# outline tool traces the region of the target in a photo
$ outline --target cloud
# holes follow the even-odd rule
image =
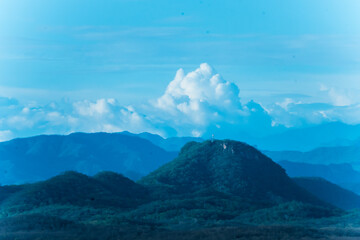
[[[300,101],[295,101],[292,99],[284,99],[283,102],[272,105],[268,108],[269,114],[273,120],[276,124],[286,126],[287,128],[300,127],[305,127],[310,125],[314,125],[321,124],[325,122],[334,122],[339,121],[348,124],[360,124],[360,103],[351,98],[351,102],[341,102],[344,104],[339,104],[339,101],[335,104],[331,102],[329,103],[304,103]],[[328,89],[327,92],[331,97],[331,89]]]
[[[144,131],[165,135],[164,130],[158,129],[147,117],[142,114],[137,112],[135,108],[131,106],[126,107],[121,105],[114,99],[99,99],[94,101],[85,100],[72,102],[66,101],[44,105],[37,104],[21,105],[17,106],[16,109],[7,110],[0,119],[0,141],[4,141],[8,140],[12,137],[22,137],[43,134],[66,134],[74,132],[118,132],[127,130],[136,133]]]
[[[9,130],[2,130],[4,131],[0,131],[0,142],[6,141],[12,139],[14,137],[13,133]]]
[[[259,105],[253,102],[243,106],[239,95],[240,93],[239,87],[234,83],[224,80],[212,67],[205,63],[202,63],[199,68],[186,74],[183,69],[179,69],[176,74],[174,80],[169,83],[164,94],[152,105],[160,111],[156,113],[166,119],[177,131],[180,135],[207,136],[211,135],[212,131],[224,136],[232,132],[232,137],[240,132],[245,131],[246,128],[256,130],[252,127],[252,123],[259,124],[258,129],[261,130],[264,128],[271,127],[271,122],[263,108]]]
[[[15,106],[19,104],[19,102],[15,99],[14,98],[0,97],[0,107],[3,106],[9,107],[11,106]]]
[[[23,105],[19,104],[2,119],[2,125],[0,129],[11,129],[15,135],[26,136],[40,134],[51,134],[58,133],[63,134],[80,131],[85,132],[111,132],[128,131],[137,133],[146,131],[159,134],[166,137],[175,136],[211,136],[214,132],[217,137],[234,137],[241,132],[253,131],[257,134],[271,127],[271,120],[268,114],[261,105],[253,102],[243,105],[239,95],[240,91],[237,85],[224,79],[208,64],[204,63],[197,69],[186,74],[183,69],[178,70],[174,79],[170,82],[162,96],[152,102],[138,106],[124,106],[115,99],[111,98],[104,98],[93,101],[88,100],[52,102],[46,105],[42,105],[34,103]]]
[[[355,99],[359,98],[355,96],[351,91],[342,88],[338,88],[332,87],[330,88],[323,84],[321,84],[320,87],[320,91],[327,93],[328,96],[331,102],[334,106],[347,106],[351,105],[355,103]],[[359,94],[357,93],[356,93],[356,96]]]
[[[339,121],[343,122],[347,124],[360,124],[360,104],[356,103],[351,105],[345,106],[334,106],[324,111],[322,111],[322,113],[325,119],[329,119],[331,121]]]
[[[185,113],[187,111],[192,109],[196,111],[198,109],[198,105],[204,102],[214,106],[221,106],[227,108],[239,108],[241,107],[239,95],[239,88],[233,83],[226,81],[207,64],[203,63],[199,68],[185,75],[184,70],[182,69],[178,70],[174,79],[168,86],[164,95],[158,99],[157,104],[158,107],[166,110],[175,110],[175,108],[180,111]]]
[[[277,102],[276,104],[282,108],[287,111],[289,106],[290,105],[294,103],[294,100],[291,98],[286,97],[282,102]]]
[[[329,95],[333,102],[334,106],[347,106],[353,104],[353,102],[351,98],[350,98],[346,92],[341,92],[338,90],[333,89],[335,88],[331,88],[329,91]]]
[[[84,116],[95,117],[100,117],[105,115],[109,115],[111,106],[114,106],[116,100],[112,99],[100,99],[95,102],[91,102],[86,100],[84,101],[76,102],[73,104],[76,112],[80,115]]]
[[[268,112],[274,124],[272,125],[282,125],[288,128],[299,127],[306,127],[306,126],[319,124],[323,122],[333,121],[333,119],[328,118],[324,113],[329,110],[334,108],[334,106],[330,104],[322,103],[305,103],[301,101],[296,101],[290,98],[285,98],[283,102],[278,102],[269,106],[268,107]]]
[[[150,102],[135,106],[125,106],[113,98],[103,98],[95,100],[86,100],[76,101],[64,100],[43,105],[35,102],[21,103],[15,99],[0,97],[0,141],[5,141],[15,137],[22,137],[43,134],[67,134],[73,132],[113,132],[128,131],[136,133],[149,132],[161,135],[165,137],[178,136],[192,136],[208,138],[213,134],[218,138],[230,138],[244,140],[253,137],[260,137],[279,132],[287,128],[296,128],[319,124],[332,121],[340,121],[351,124],[360,123],[360,99],[353,98],[355,93],[345,89],[321,86],[319,93],[327,96],[328,102],[324,103],[312,102],[308,96],[287,94],[283,94],[276,97],[276,102],[266,103],[251,101],[243,103],[240,97],[240,87],[234,83],[223,79],[210,65],[203,63],[195,70],[187,73],[182,69],[178,70],[174,78],[160,97]]]

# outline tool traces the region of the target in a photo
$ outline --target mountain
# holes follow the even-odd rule
[[[320,178],[292,178],[297,184],[316,196],[317,197],[322,200],[340,208],[347,210],[356,208],[360,208],[360,196],[350,191],[344,189],[324,179]]]
[[[16,139],[6,142],[0,143],[0,166],[2,170],[2,174],[0,174],[0,185],[9,184],[31,182],[48,179],[62,172],[72,170],[91,175],[95,174],[100,171],[111,170],[125,175],[133,179],[137,179],[156,169],[163,164],[170,161],[178,155],[174,152],[168,152],[146,140],[139,137],[121,134],[97,133],[90,134],[80,133],[75,133],[65,136],[52,135],[46,136],[46,135],[20,139]]]
[[[176,159],[171,162],[166,164],[139,181],[142,185],[156,187],[164,190],[169,194],[179,195],[186,194],[200,194],[207,191],[222,194],[227,194],[258,202],[263,201],[276,203],[296,200],[316,204],[321,204],[321,202],[303,189],[297,186],[286,174],[284,170],[270,159],[254,148],[244,143],[229,140],[206,141],[201,143],[191,142],[185,145]]]
[[[323,178],[355,193],[360,194],[360,172],[354,170],[350,164],[332,164],[328,165],[322,164],[314,164],[302,163],[286,161],[281,161],[277,163],[285,169],[287,174],[291,177],[318,177]]]
[[[148,193],[145,188],[118,174],[114,173],[104,172],[100,173],[93,177],[90,177],[80,173],[69,171],[45,181],[20,186],[16,189],[13,189],[12,194],[2,192],[9,190],[9,186],[0,188],[0,196],[2,199],[1,206],[2,213],[13,214],[30,210],[41,207],[55,205],[69,205],[82,207],[89,206],[100,208],[108,207],[127,208],[132,208],[142,203],[147,199]]]
[[[333,228],[330,233],[325,230],[313,231],[314,228],[324,229],[346,219],[344,212],[319,199],[290,179],[282,168],[256,149],[244,143],[228,140],[216,141],[194,142],[187,143],[182,149],[179,156],[136,182],[116,173],[110,172],[101,172],[93,176],[89,176],[72,171],[63,173],[47,180],[25,185],[0,187],[0,239],[120,239],[170,239],[209,239],[221,237],[225,239],[284,239],[296,236],[303,239],[310,239],[314,236],[325,238],[329,236],[347,236]],[[353,237],[358,236],[350,230]]]
[[[155,145],[160,147],[166,150],[166,151],[175,152],[179,152],[184,145],[189,142],[193,141],[197,142],[201,142],[205,140],[201,138],[191,137],[176,137],[164,138],[158,135],[145,132],[139,134],[135,134],[126,131],[120,133],[123,134],[131,136],[136,136],[147,140],[151,142]]]
[[[307,152],[293,151],[263,151],[264,155],[265,154],[277,162],[282,161],[300,162],[304,163],[317,164],[339,164],[348,163],[352,165],[356,169],[360,169],[360,145],[356,145],[350,146],[328,147],[317,148]]]

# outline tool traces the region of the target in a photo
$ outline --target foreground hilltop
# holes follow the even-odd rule
[[[139,183],[149,186],[156,186],[168,189],[169,193],[178,194],[201,192],[209,190],[232,195],[255,201],[261,201],[278,203],[295,200],[315,204],[322,204],[320,201],[292,181],[286,174],[284,169],[253,147],[241,142],[229,140],[217,140],[213,141],[205,141],[201,143],[191,142],[185,145],[182,149],[178,157],[170,163],[166,164],[142,179]]]

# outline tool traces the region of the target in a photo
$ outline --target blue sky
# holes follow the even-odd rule
[[[148,130],[167,135],[177,135],[204,134],[207,129],[223,123],[220,119],[201,124],[193,121],[185,114],[183,121],[187,123],[186,131],[171,123],[180,116],[151,111],[158,99],[165,95],[168,84],[172,81],[178,69],[183,68],[186,73],[196,71],[202,62],[213,66],[213,74],[220,73],[225,82],[234,83],[239,89],[239,109],[243,109],[250,100],[254,100],[270,117],[273,126],[283,125],[287,127],[293,127],[338,120],[353,124],[360,122],[357,113],[360,100],[358,96],[360,75],[360,14],[360,2],[356,0],[311,0],[294,1],[276,0],[248,1],[242,0],[220,1],[106,0],[102,1],[38,0],[1,0],[0,5],[0,94],[1,99],[0,128],[3,136],[0,140],[18,136],[46,133],[67,133],[72,131],[125,130],[139,131]],[[86,128],[71,127],[68,122],[53,122],[45,117],[49,113],[58,114],[64,118],[80,118],[76,110],[80,103],[90,106],[109,104],[117,111],[110,123],[108,117],[95,119]],[[138,114],[146,119],[145,123],[126,128],[126,119],[117,113],[123,109]],[[210,105],[201,109],[208,113],[229,112]],[[27,108],[33,111],[42,111],[44,115],[38,116],[33,115],[25,116],[22,111]],[[13,118],[29,123],[21,127]],[[232,115],[234,124],[245,124]],[[89,117],[82,116],[87,122]]]

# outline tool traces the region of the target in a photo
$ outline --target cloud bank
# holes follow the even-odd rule
[[[250,136],[261,137],[281,131],[286,128],[301,127],[333,121],[340,121],[351,124],[360,124],[360,103],[346,91],[321,85],[319,89],[319,94],[324,94],[328,99],[327,103],[308,102],[288,96],[284,96],[281,101],[268,104],[252,101],[242,103],[240,96],[241,94],[239,86],[234,83],[223,79],[210,65],[203,63],[200,67],[188,73],[182,69],[178,70],[174,78],[168,85],[163,95],[158,98],[138,106],[124,106],[115,99],[111,98],[106,99],[74,101],[65,100],[58,102],[52,102],[46,105],[39,105],[35,103],[21,103],[15,99],[7,98],[0,98],[0,141],[4,141],[14,138],[42,134],[66,134],[79,131],[84,132],[113,132],[128,131],[136,133],[147,132],[159,134],[165,137],[178,136],[210,137],[213,133],[217,137],[238,139],[244,136]]]

